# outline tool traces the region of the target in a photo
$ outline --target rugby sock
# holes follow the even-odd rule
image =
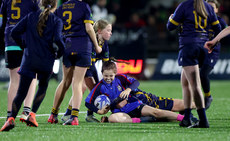
[[[189,120],[190,118],[191,113],[191,109],[190,108],[186,108],[188,109],[185,109],[184,114],[184,118],[185,120]]]
[[[59,111],[59,109],[53,108],[52,109],[51,114],[56,115],[58,115]]]
[[[7,120],[11,115],[11,111],[7,111]]]
[[[73,108],[71,114],[71,118],[70,116],[71,119],[75,117],[79,118],[78,117],[79,113],[79,109],[77,109]]]
[[[88,109],[87,112],[87,116],[93,115],[93,111],[92,111]]]
[[[29,115],[31,108],[26,106],[23,107],[23,113],[24,111],[25,115]]]
[[[178,114],[177,119],[177,121],[182,121],[184,117],[183,115]]]
[[[199,109],[198,108],[197,112],[201,123],[206,123],[207,121],[206,112],[205,114],[205,109],[203,108]]]
[[[152,122],[156,121],[156,118],[152,116],[146,116],[144,117],[140,117],[141,122]]]
[[[132,123],[140,123],[141,122],[140,118],[132,118]]]
[[[211,96],[211,92],[209,91],[208,93],[204,93],[204,96],[207,97]]]
[[[64,115],[66,116],[67,115],[71,115],[72,107],[73,106],[69,105]]]

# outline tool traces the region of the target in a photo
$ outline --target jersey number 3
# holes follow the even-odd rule
[[[16,3],[13,3],[12,1],[11,8],[12,11],[16,11],[16,14],[12,13],[11,16],[12,19],[19,19],[20,17],[20,12],[21,14],[20,8],[15,6],[17,2],[18,3],[21,3],[21,1],[16,1]]]
[[[64,26],[64,30],[67,30],[71,28],[72,12],[70,11],[64,11],[63,13],[63,17],[69,16],[68,17],[66,20],[66,22],[68,23],[67,27],[65,24]]]

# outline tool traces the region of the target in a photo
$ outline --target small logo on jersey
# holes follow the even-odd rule
[[[121,85],[120,87],[118,84],[117,89],[120,91],[122,91]]]
[[[215,60],[211,59],[211,63],[215,62],[213,61]]]

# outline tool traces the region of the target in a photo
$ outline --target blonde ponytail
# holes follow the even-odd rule
[[[198,15],[202,17],[203,19],[207,19],[208,15],[208,14],[205,7],[203,0],[194,0],[194,8]]]

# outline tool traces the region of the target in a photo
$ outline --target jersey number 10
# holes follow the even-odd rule
[[[195,27],[197,29],[201,28],[201,29],[205,29],[207,27],[207,19],[203,19],[200,16],[197,16],[197,13],[195,11],[193,11],[194,17],[195,18]],[[202,20],[203,20],[203,23],[204,25],[201,24],[202,23]],[[197,17],[198,17],[198,18]]]

